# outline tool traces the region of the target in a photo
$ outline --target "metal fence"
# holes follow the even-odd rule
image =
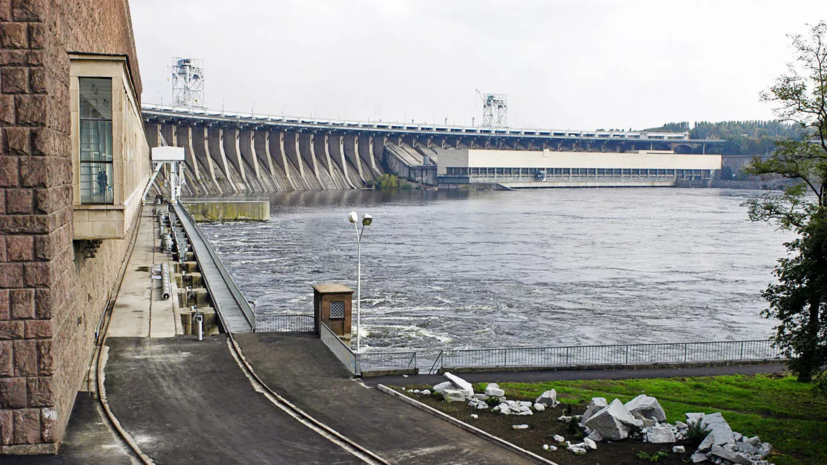
[[[417,366],[417,352],[413,351],[406,351],[404,352],[364,352],[357,354],[357,356],[361,372],[378,371],[413,370],[416,372]]]
[[[598,366],[623,366],[665,364],[683,364],[737,361],[762,361],[783,358],[779,350],[772,346],[771,340],[750,340],[742,341],[648,344],[592,346],[545,347],[443,350],[438,355],[429,372],[434,373],[447,369],[478,368],[492,369],[501,368],[556,368]]]
[[[352,375],[359,375],[361,372],[357,358],[350,348],[323,322],[320,322],[319,326],[320,330],[320,337],[322,341],[343,364],[349,370]]]
[[[258,314],[256,317],[256,332],[300,332],[304,333],[309,332],[315,332],[314,323],[314,316],[311,314]]]

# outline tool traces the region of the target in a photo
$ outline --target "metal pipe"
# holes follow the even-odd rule
[[[170,277],[169,268],[167,263],[162,263],[162,283],[163,287],[162,292],[162,300],[168,300],[170,296],[171,290]]]

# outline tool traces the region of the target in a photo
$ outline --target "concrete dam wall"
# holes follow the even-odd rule
[[[368,182],[387,172],[387,165],[383,159],[386,138],[361,135],[318,134],[286,131],[190,126],[157,123],[146,125],[147,139],[151,147],[166,145],[184,148],[186,165],[184,195],[196,197],[230,194],[339,189],[356,189],[365,187]],[[166,181],[168,173],[162,172],[159,177]]]
[[[667,151],[679,155],[702,155],[722,144],[722,140],[690,139],[688,133],[664,133],[641,131],[583,131],[449,126],[380,122],[336,121],[220,112],[203,109],[161,107],[148,105],[141,110],[150,146],[171,145],[185,148],[187,166],[183,195],[195,197],[245,193],[363,188],[374,179],[386,173],[392,173],[414,182],[429,185],[440,183],[437,170],[440,151],[465,149],[521,152],[552,151],[556,152],[625,154],[643,151]],[[511,160],[503,160],[495,169],[511,168]],[[166,173],[161,173],[161,182],[167,178]]]

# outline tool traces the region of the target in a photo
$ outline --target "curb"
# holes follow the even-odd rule
[[[444,413],[416,400],[395,391],[381,384],[376,386],[379,391],[396,398],[410,405],[433,415],[451,424],[513,452],[537,463],[545,465],[558,465],[558,464],[517,446],[503,439],[493,435]]]

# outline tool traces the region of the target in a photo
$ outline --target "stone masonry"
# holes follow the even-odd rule
[[[0,187],[0,452],[7,454],[57,453],[79,387],[85,378],[94,346],[94,333],[128,246],[128,240],[104,240],[94,258],[85,258],[79,243],[73,241],[72,160],[70,137],[69,52],[126,56],[137,95],[142,92],[127,0],[0,0]],[[134,229],[136,217],[126,219]]]

